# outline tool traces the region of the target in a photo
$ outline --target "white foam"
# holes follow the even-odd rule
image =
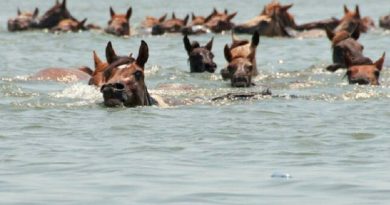
[[[57,98],[66,98],[77,99],[81,99],[94,102],[100,100],[101,100],[101,94],[97,88],[93,86],[86,85],[84,84],[78,83],[65,88],[63,91],[50,93],[48,95]]]

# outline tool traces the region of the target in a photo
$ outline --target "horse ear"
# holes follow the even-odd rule
[[[172,19],[176,19],[176,16],[174,11],[172,14]]]
[[[230,50],[227,44],[226,44],[224,48],[224,53],[225,59],[229,62],[231,62],[233,58]]]
[[[194,12],[191,13],[192,21],[196,18],[196,17],[194,13]]]
[[[66,0],[63,0],[62,5],[61,3],[61,8],[65,10],[66,8]]]
[[[115,16],[115,12],[111,6],[110,7],[110,13],[111,17]]]
[[[377,60],[374,64],[378,70],[382,70],[384,62],[385,56],[386,53],[384,52],[381,58]]]
[[[206,44],[205,48],[210,51],[212,50],[213,43],[214,37],[212,37],[210,41]]]
[[[184,19],[184,25],[187,25],[189,18],[189,16],[188,13]]]
[[[187,35],[185,35],[183,39],[184,46],[189,56],[189,54],[190,54],[192,50],[192,46],[190,42],[190,40],[189,40]]]
[[[165,14],[159,18],[159,22],[161,22],[165,21],[166,17],[167,17],[167,13]]]
[[[139,50],[138,56],[136,60],[136,64],[140,66],[142,68],[144,68],[145,64],[147,61],[149,57],[149,51],[148,46],[146,42],[142,40],[141,43]]]
[[[290,9],[293,5],[293,3],[290,4],[282,6],[281,7],[280,9],[283,11],[286,11]]]
[[[95,72],[101,72],[106,68],[100,65],[104,64],[103,63],[95,51],[93,51],[93,55],[95,70]]]
[[[330,41],[332,41],[335,35],[335,34],[327,25],[325,28],[327,36]]]
[[[21,8],[17,8],[17,14],[18,16],[22,14],[21,10],[19,9]]]
[[[260,36],[258,31],[255,31],[252,37],[251,46],[253,47],[257,47],[259,43],[260,39]]]
[[[111,41],[109,41],[106,47],[106,59],[109,64],[113,63],[117,58],[117,56],[112,46],[112,45]]]
[[[214,6],[212,14],[217,14],[218,12],[216,8]]]
[[[237,12],[235,12],[233,13],[229,15],[228,14],[227,20],[229,21],[234,18],[237,14]]]
[[[226,9],[225,8],[224,12],[227,16],[228,13],[228,10]]]
[[[360,19],[361,18],[360,13],[359,5],[356,5],[355,10],[355,16]]]
[[[126,17],[128,20],[129,20],[132,14],[132,7],[131,7],[127,10]]]
[[[36,7],[33,14],[33,18],[34,18],[38,17],[39,13],[39,9],[37,8]]]
[[[349,11],[348,7],[344,4],[344,14],[350,13],[349,12]]]
[[[80,23],[79,21],[78,27],[80,28],[84,28],[85,24],[87,20],[87,18],[83,19]]]

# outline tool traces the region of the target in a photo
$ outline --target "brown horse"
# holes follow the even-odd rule
[[[51,29],[51,32],[75,32],[88,30],[88,29],[85,25],[85,23],[87,19],[85,19],[80,22],[74,19],[64,19],[59,22],[59,24]]]
[[[39,12],[38,8],[37,8],[33,11],[35,12],[21,12],[19,8],[17,11],[17,17],[13,18],[8,20],[7,25],[9,31],[11,32],[18,31],[22,31],[26,30],[31,29],[34,23],[36,23]]]
[[[385,57],[385,53],[383,53],[382,57],[375,62],[361,65],[355,65],[352,59],[348,56],[347,55],[345,60],[348,68],[346,75],[348,78],[349,84],[370,85],[379,85],[379,79],[380,73],[383,67]]]
[[[129,20],[132,14],[132,7],[131,7],[127,10],[126,14],[116,14],[114,10],[110,6],[110,14],[111,18],[108,23],[108,27],[104,30],[108,33],[111,34],[118,36],[129,36],[130,34],[130,25]]]
[[[42,29],[46,28],[50,29],[58,25],[62,20],[67,19],[72,19],[77,21],[70,13],[67,8],[66,5],[66,0],[63,0],[62,4],[57,1],[55,5],[46,12],[43,16],[39,18],[38,23],[33,25],[34,28],[38,28]]]
[[[360,30],[356,27],[353,33],[345,31],[334,32],[327,28],[327,35],[329,39],[332,43],[333,54],[332,60],[333,58],[333,64],[327,67],[326,69],[333,72],[341,68],[346,68],[345,57],[347,55],[351,56],[354,60],[355,64],[367,64],[371,63],[371,60],[363,55],[363,51],[364,47],[357,41],[360,35]]]
[[[195,41],[191,43],[186,34],[183,39],[184,45],[185,48],[189,57],[190,67],[190,71],[193,72],[203,72],[208,71],[206,72],[214,73],[216,69],[217,65],[215,64],[213,60],[214,56],[212,52],[213,38],[204,46],[200,46],[200,44],[196,41]]]
[[[92,71],[89,67],[84,66],[76,69],[58,68],[48,68],[41,70],[29,78],[29,79],[34,80],[45,80],[54,81],[67,82],[71,82],[83,80],[87,80],[91,77]]]
[[[141,41],[138,56],[136,60],[128,57],[118,57],[112,49],[106,48],[108,50],[107,57],[109,65],[104,71],[104,75],[107,80],[105,84],[101,88],[101,92],[103,93],[104,105],[108,107],[124,106],[128,107],[145,106],[156,105],[157,103],[149,94],[144,80],[145,76],[144,72],[144,68],[149,56],[148,45],[143,41]]]
[[[390,29],[390,15],[388,15],[380,17],[379,24],[380,27],[386,29]]]
[[[229,14],[227,10],[225,8],[224,12],[218,12],[217,9],[214,8],[212,13],[207,17],[206,17],[204,25],[205,27],[215,33],[220,33],[224,31],[228,31],[233,29],[234,25],[235,24],[230,21],[237,15],[237,12],[236,12]]]
[[[250,42],[247,40],[238,40],[233,35],[233,44],[229,47],[226,43],[224,50],[225,59],[229,62],[227,67],[221,70],[221,74],[224,80],[231,79],[231,86],[236,87],[248,87],[254,84],[252,82],[252,77],[258,74],[256,62],[256,50],[259,43],[259,34],[256,30],[252,37],[252,41]]]
[[[175,13],[172,13],[172,18],[168,20],[166,20],[152,27],[152,35],[162,35],[165,33],[178,33],[182,32],[182,29],[187,25],[189,17],[189,15],[185,15],[187,16],[183,19],[180,19],[176,17]]]

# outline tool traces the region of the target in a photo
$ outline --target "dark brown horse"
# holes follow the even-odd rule
[[[191,43],[186,34],[183,39],[184,46],[186,50],[189,57],[190,67],[190,71],[193,72],[203,72],[208,71],[206,72],[214,73],[216,69],[217,65],[213,62],[214,55],[212,52],[213,38],[204,46],[200,46],[200,44],[196,41],[195,41]]]
[[[50,29],[58,25],[62,20],[67,19],[72,19],[77,21],[70,13],[67,8],[66,5],[66,0],[63,0],[62,4],[57,1],[55,5],[46,12],[45,13],[42,17],[40,17],[37,24],[33,25],[34,28],[38,28],[42,29],[46,28]]]
[[[327,28],[327,35],[329,39],[332,43],[333,55],[332,53],[333,64],[327,67],[326,69],[333,72],[341,68],[346,68],[346,62],[345,64],[346,55],[349,55],[354,60],[354,64],[367,64],[371,63],[371,60],[363,55],[363,51],[364,47],[357,41],[360,35],[360,30],[356,27],[353,34],[343,30],[338,32],[334,32]]]
[[[17,31],[24,31],[32,28],[33,24],[34,24],[37,22],[37,18],[39,13],[39,11],[37,7],[34,11],[35,12],[21,12],[19,8],[17,11],[17,17],[13,18],[8,20],[7,24],[8,30],[12,32]]]
[[[119,36],[129,36],[130,34],[130,25],[129,20],[132,14],[132,10],[131,6],[127,11],[126,14],[116,14],[114,10],[110,6],[110,14],[111,18],[108,23],[108,27],[105,30],[107,33]]]
[[[380,27],[386,29],[390,29],[390,15],[388,15],[380,17],[379,24]]]
[[[226,43],[224,50],[224,54],[226,59],[228,63],[227,67],[221,70],[221,74],[224,80],[231,79],[231,87],[248,87],[254,84],[252,82],[252,77],[258,74],[256,62],[256,50],[259,43],[259,33],[255,32],[252,37],[252,41],[235,39],[233,36],[233,44],[229,47]]]
[[[184,19],[180,19],[176,17],[175,13],[172,13],[172,18],[168,20],[166,20],[152,27],[152,35],[162,35],[165,33],[178,33],[182,32],[182,29],[186,27],[187,23],[188,23],[189,15],[186,15]]]
[[[101,92],[103,93],[104,105],[108,107],[124,106],[128,107],[145,106],[155,105],[158,103],[150,96],[144,80],[145,79],[144,68],[149,56],[148,45],[143,41],[141,41],[138,56],[136,60],[128,57],[118,57],[112,49],[111,45],[107,45],[107,58],[109,65],[104,71],[104,75],[107,81],[101,88]]]
[[[296,27],[295,21],[293,15],[287,11],[293,6],[293,4],[283,5],[276,1],[273,1],[265,6],[261,14],[253,18],[245,23],[238,25],[234,27],[234,32],[239,33],[248,33],[252,34],[256,31],[262,35],[272,37],[279,36],[286,37],[290,36],[289,32],[286,29],[288,28],[295,29]]]
[[[87,19],[81,20],[83,21],[78,21],[74,19],[64,19],[59,22],[59,24],[51,29],[51,32],[76,32],[88,30],[88,29],[85,25],[85,23]]]
[[[383,67],[385,57],[385,53],[383,53],[382,57],[375,62],[373,63],[369,63],[361,65],[355,65],[353,61],[354,60],[349,57],[351,56],[346,56],[346,57],[345,61],[348,68],[346,75],[348,78],[349,84],[370,85],[379,85],[379,79],[380,73]]]

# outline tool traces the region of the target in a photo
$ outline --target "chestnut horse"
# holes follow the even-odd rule
[[[130,34],[130,25],[129,20],[132,14],[132,7],[131,7],[127,10],[126,14],[116,14],[112,7],[110,7],[110,14],[111,18],[108,23],[108,27],[105,30],[105,32],[118,36],[129,36]]]
[[[258,74],[256,62],[256,50],[259,43],[259,34],[256,30],[252,37],[252,41],[250,42],[247,40],[238,40],[233,35],[233,44],[229,47],[226,43],[224,50],[225,58],[228,63],[227,67],[221,70],[221,74],[224,80],[231,79],[231,87],[249,87],[254,84],[252,82],[252,77]]]
[[[108,107],[124,106],[129,107],[143,106],[158,105],[157,101],[152,98],[149,93],[144,80],[145,79],[144,68],[149,56],[149,52],[148,45],[142,40],[141,43],[137,59],[126,57],[118,57],[110,45],[107,45],[106,49],[108,52],[106,57],[109,64],[104,73],[104,78],[107,79],[105,84],[100,88],[103,95],[104,105]]]
[[[32,28],[33,24],[36,23],[39,12],[38,8],[37,8],[33,11],[35,12],[21,12],[19,8],[17,11],[17,17],[13,18],[8,20],[7,25],[8,31],[12,32],[17,31],[24,31]]]
[[[204,46],[200,46],[200,44],[196,41],[195,41],[191,43],[186,34],[183,39],[184,46],[186,50],[189,57],[190,67],[190,71],[193,72],[203,72],[208,71],[206,72],[214,73],[216,69],[217,65],[213,62],[214,55],[212,52],[213,38]]]
[[[361,65],[355,65],[352,59],[347,54],[345,61],[348,68],[346,75],[348,78],[349,84],[370,85],[379,85],[379,77],[383,67],[385,57],[385,53],[383,53],[382,57],[375,62],[373,63],[369,63]]]

